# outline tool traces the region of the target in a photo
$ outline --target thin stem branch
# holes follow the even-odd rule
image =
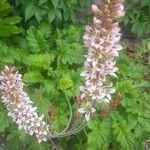
[[[69,120],[66,127],[65,128],[62,132],[54,134],[54,135],[50,133],[49,133],[48,137],[51,139],[52,138],[56,138],[65,137],[75,134],[79,132],[83,129],[84,129],[87,124],[86,120],[85,122],[84,122],[78,127],[73,130],[71,130],[67,132],[66,132],[70,126],[72,120],[73,114],[71,105],[69,99],[67,99],[68,107],[69,105],[70,115]]]
[[[73,112],[72,114],[72,109],[69,99],[67,99],[68,104],[70,111],[70,115],[68,123],[65,129],[61,132],[58,134],[62,134],[66,132],[70,125],[72,120]]]
[[[54,135],[50,134],[48,135],[50,139],[51,138],[58,138],[65,137],[75,134],[79,132],[83,129],[84,129],[87,124],[86,120],[85,122],[84,122],[77,128],[73,130],[63,133],[59,134],[59,133]]]

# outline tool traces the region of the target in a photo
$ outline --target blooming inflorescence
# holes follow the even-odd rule
[[[119,56],[118,51],[122,50],[122,46],[118,43],[120,40],[121,36],[120,29],[118,25],[117,19],[125,15],[123,4],[124,0],[101,0],[101,11],[96,5],[92,5],[92,11],[94,14],[93,21],[93,25],[92,27],[88,26],[86,28],[86,32],[83,38],[84,38],[84,42],[85,46],[90,50],[86,56],[86,60],[84,64],[84,66],[85,70],[80,74],[85,78],[85,85],[80,87],[81,94],[81,98],[85,104],[86,101],[86,106],[88,106],[88,110],[89,110],[89,106],[92,106],[90,110],[92,111],[87,113],[90,114],[94,112],[93,110],[97,103],[99,103],[103,101],[108,102],[111,100],[111,96],[115,91],[115,90],[112,86],[114,85],[108,81],[108,77],[111,76],[117,77],[116,72],[119,69],[114,65],[116,64],[115,57]],[[81,111],[82,107],[77,110],[81,113],[85,113],[85,111]],[[86,113],[85,115],[87,122],[89,118]]]
[[[18,124],[20,130],[22,127],[25,131],[31,135],[35,135],[39,142],[48,140],[47,139],[47,135],[49,131],[49,127],[43,120],[43,114],[40,118],[38,115],[36,111],[37,107],[33,107],[32,102],[25,92],[24,93],[23,87],[24,85],[21,78],[22,76],[16,70],[15,72],[15,68],[10,68],[7,66],[5,66],[0,77],[0,88],[2,92],[2,101],[7,108],[9,112],[8,111],[8,116],[11,116],[16,123]]]

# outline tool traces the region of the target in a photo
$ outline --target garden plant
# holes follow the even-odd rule
[[[97,0],[99,1],[83,0],[0,0],[0,92],[1,97],[0,102],[0,149],[5,150],[109,150],[142,150],[147,149],[150,141],[150,56],[149,19],[150,13],[150,0],[137,1],[117,0]],[[127,29],[132,39],[126,39]]]

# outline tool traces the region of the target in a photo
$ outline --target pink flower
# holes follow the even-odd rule
[[[88,26],[86,28],[86,32],[83,38],[85,46],[89,49],[84,66],[85,70],[81,73],[81,76],[85,78],[85,84],[80,88],[81,94],[81,99],[84,99],[84,103],[86,99],[86,101],[88,105],[94,102],[95,104],[105,101],[105,102],[109,102],[111,100],[111,96],[115,91],[116,90],[112,87],[112,83],[111,83],[107,80],[108,76],[112,76],[117,77],[116,73],[118,69],[115,65],[116,65],[116,63],[115,58],[119,56],[119,52],[122,48],[122,47],[118,42],[120,41],[121,37],[120,28],[117,21],[116,22],[116,18],[122,17],[125,13],[124,11],[123,0],[117,0],[113,1],[109,0],[101,0],[101,2],[103,6],[101,12],[100,10],[96,5],[92,5],[92,10],[94,14],[93,21],[93,25],[92,27]],[[86,107],[84,108],[80,108],[79,111],[81,113],[85,113],[85,117],[88,121],[90,116],[91,112],[87,111]]]
[[[84,107],[79,108],[78,111],[79,112],[86,115],[85,116],[86,121],[89,121],[90,118],[92,113],[94,113],[96,111],[92,106],[90,102],[87,102],[86,106]]]
[[[8,116],[11,116],[13,120],[17,124],[19,129],[23,128],[25,131],[31,135],[35,135],[39,143],[47,140],[47,135],[49,131],[49,126],[45,123],[43,119],[44,117],[43,115],[39,117],[37,113],[37,108],[32,105],[32,102],[23,89],[24,84],[22,81],[22,75],[17,72],[14,68],[10,68],[7,66],[6,65],[2,72],[0,78],[0,89],[2,93],[3,94],[1,98],[8,111]]]
[[[95,17],[93,18],[94,26],[98,28],[99,28],[101,24],[101,21]]]
[[[98,16],[100,14],[100,10],[97,6],[93,4],[91,8],[92,8],[92,13],[93,11],[94,15]]]

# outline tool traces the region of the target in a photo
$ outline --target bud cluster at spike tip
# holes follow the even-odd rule
[[[8,110],[8,116],[11,116],[14,122],[16,122],[16,124],[18,124],[19,129],[23,129],[28,133],[31,135],[35,135],[39,143],[47,140],[47,136],[49,131],[49,127],[43,120],[44,116],[39,117],[36,111],[37,107],[33,107],[32,102],[23,89],[24,84],[22,81],[22,75],[17,72],[19,71],[15,71],[15,68],[10,68],[7,66],[6,65],[2,72],[0,78],[0,89],[2,93],[2,98],[1,96],[2,101]]]
[[[113,88],[113,84],[108,81],[108,77],[113,76],[113,77],[117,77],[116,72],[118,69],[115,65],[116,63],[115,58],[119,56],[119,51],[122,50],[122,46],[119,42],[121,38],[120,28],[118,24],[117,19],[124,16],[125,13],[123,4],[124,0],[102,0],[100,1],[101,7],[101,11],[96,5],[92,5],[92,11],[94,15],[93,20],[93,26],[87,26],[86,28],[86,32],[83,38],[85,46],[88,48],[88,54],[84,57],[86,57],[86,60],[84,64],[84,70],[81,74],[81,76],[85,78],[85,83],[84,85],[80,87],[81,95],[80,97],[82,101],[83,99],[83,104],[84,106],[78,109],[79,114],[80,113],[84,113],[86,121],[90,120],[91,113],[95,112],[96,103],[97,104],[103,102],[110,102],[112,93],[115,93],[115,89]]]

